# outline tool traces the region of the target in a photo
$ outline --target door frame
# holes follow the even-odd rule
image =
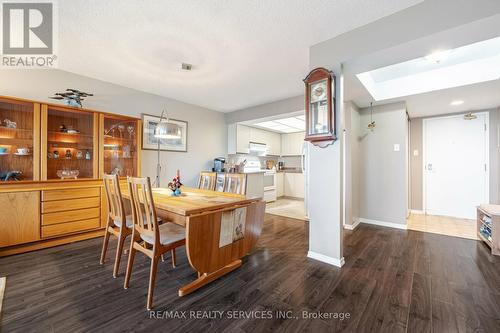
[[[426,126],[428,121],[438,119],[455,118],[459,117],[462,118],[467,112],[463,113],[443,116],[438,116],[423,118],[422,121],[422,207],[423,211],[427,216],[427,212],[426,177],[426,144],[427,140],[426,133]],[[473,114],[478,115],[485,115],[485,140],[484,145],[486,162],[485,183],[485,192],[486,201],[489,202],[490,192],[490,183],[489,185],[490,177],[490,163],[489,148],[490,150],[489,129],[490,126],[489,121],[489,112],[485,111],[479,112],[473,112]]]

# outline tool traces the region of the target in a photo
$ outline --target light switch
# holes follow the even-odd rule
[[[396,152],[400,151],[400,144],[394,144],[394,151]]]
[[[413,152],[413,156],[418,156],[419,154],[419,152],[416,148]]]

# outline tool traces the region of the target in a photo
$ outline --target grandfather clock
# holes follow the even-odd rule
[[[324,147],[332,143],[336,140],[335,111],[335,77],[332,71],[322,68],[316,68],[309,73],[304,80],[305,86],[305,109],[306,129],[305,140],[310,142],[315,145]]]

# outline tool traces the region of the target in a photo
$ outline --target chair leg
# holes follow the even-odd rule
[[[176,266],[176,252],[175,248],[171,250],[172,261],[172,265],[174,269]]]
[[[120,233],[120,235],[118,239],[117,249],[116,252],[114,268],[113,273],[113,277],[115,278],[117,277],[121,259],[122,254],[123,250],[124,243],[127,236]]]
[[[150,276],[148,293],[147,302],[147,309],[150,310],[152,309],[153,301],[153,295],[154,291],[157,268],[159,257],[157,256],[153,256],[151,263]]]
[[[136,251],[133,246],[134,245],[134,241],[132,237],[131,243],[128,260],[126,274],[124,284],[124,289],[128,289],[129,285],[130,278],[132,273],[133,265]]]
[[[104,237],[102,250],[101,254],[100,263],[102,266],[104,263],[105,258],[108,246],[110,235],[110,234],[106,228]]]

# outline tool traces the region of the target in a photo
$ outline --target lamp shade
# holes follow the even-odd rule
[[[167,120],[163,120],[159,122],[154,131],[154,137],[162,139],[180,139],[181,137],[181,129],[178,125],[171,123],[170,124]]]

